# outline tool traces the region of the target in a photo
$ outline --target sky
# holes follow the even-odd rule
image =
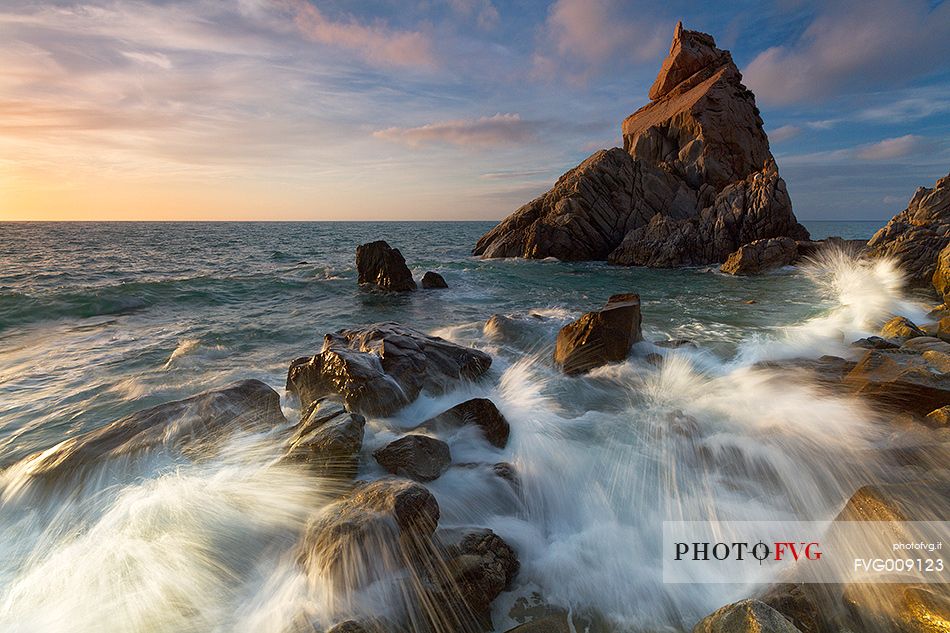
[[[668,50],[675,23],[713,34],[719,46],[730,50],[754,94],[799,219],[886,219],[904,207],[917,186],[928,186],[950,171],[950,2],[911,0],[713,2],[586,0],[502,2],[498,0],[97,0],[48,2],[0,0],[0,220],[490,220],[502,218],[552,185],[559,175],[599,148],[620,145],[620,121],[647,101],[647,92]]]

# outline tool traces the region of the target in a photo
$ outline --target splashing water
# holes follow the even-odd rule
[[[721,604],[749,595],[751,587],[727,585],[664,586],[659,559],[662,520],[830,519],[855,489],[871,480],[867,455],[881,440],[877,418],[865,405],[760,361],[848,353],[847,343],[872,332],[893,313],[919,318],[922,309],[903,296],[901,273],[887,261],[865,262],[837,251],[817,259],[805,272],[821,297],[823,313],[760,328],[725,355],[705,349],[663,349],[642,342],[626,362],[601,368],[582,378],[563,377],[549,362],[552,335],[571,314],[565,307],[537,308],[540,340],[500,342],[484,335],[479,323],[443,325],[441,335],[496,352],[495,378],[439,397],[424,396],[392,418],[368,420],[360,476],[369,480],[383,475],[369,454],[412,425],[472,396],[492,397],[513,427],[509,445],[501,451],[466,430],[447,437],[455,463],[513,463],[521,482],[519,493],[484,468],[453,468],[428,486],[441,506],[440,527],[488,526],[516,548],[523,566],[513,588],[495,602],[494,621],[499,632],[514,624],[508,609],[519,599],[538,594],[550,604],[606,618],[616,630],[684,629]],[[382,613],[395,608],[393,592],[382,583],[344,599],[309,583],[298,566],[299,543],[308,521],[327,508],[333,496],[323,480],[309,472],[280,463],[279,433],[237,434],[214,454],[171,457],[157,452],[135,462],[100,463],[90,485],[63,479],[50,488],[23,485],[15,466],[0,474],[0,630],[16,633],[105,632],[141,633],[240,632],[288,633],[304,617],[326,626],[355,613]],[[156,359],[157,371],[168,373],[198,348],[198,337],[181,336]],[[665,357],[658,367],[645,361],[648,351]],[[278,385],[278,368],[268,381]]]

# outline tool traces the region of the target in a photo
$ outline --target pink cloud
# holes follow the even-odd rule
[[[305,37],[315,42],[350,51],[358,55],[373,65],[387,67],[411,67],[432,68],[437,65],[433,54],[431,40],[422,32],[393,30],[380,23],[369,25],[363,24],[352,18],[345,21],[334,21],[329,19],[315,6],[307,0],[274,0],[279,6],[288,10],[293,14],[295,24]]]
[[[550,9],[541,34],[541,45],[533,58],[536,75],[547,77],[567,73],[576,81],[586,81],[589,75],[618,56],[625,61],[649,61],[664,52],[672,36],[672,25],[666,26],[647,17],[641,17],[635,21],[625,17],[622,12],[623,4],[615,0],[557,0]]]
[[[470,147],[488,147],[536,140],[539,125],[535,122],[522,120],[518,113],[499,113],[492,116],[482,117],[474,119],[463,119],[432,123],[416,127],[392,127],[373,132],[375,138],[402,143],[411,147],[416,147],[428,144],[449,144]]]
[[[811,23],[798,40],[788,45],[772,47],[759,54],[743,71],[745,82],[763,103],[786,104],[806,101],[838,94],[886,80],[902,80],[926,74],[950,54],[950,2],[931,9],[927,0],[870,0],[860,4],[859,10],[853,5],[834,3]]]
[[[903,157],[924,150],[927,146],[925,139],[917,135],[909,134],[900,137],[885,139],[881,141],[856,148],[855,153],[856,157],[866,160],[885,160]]]
[[[769,140],[778,143],[795,137],[799,135],[801,131],[800,127],[793,125],[785,125],[767,132]]]

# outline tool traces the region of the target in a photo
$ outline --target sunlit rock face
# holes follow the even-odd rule
[[[774,160],[753,95],[741,82],[741,76],[728,51],[717,49],[711,35],[686,30],[678,23],[668,57],[650,91],[650,102],[622,122],[624,147],[599,151],[562,176],[552,189],[515,212],[479,240],[473,252],[484,257],[558,258],[564,260],[608,260],[613,264],[664,267],[720,262],[742,245],[755,240],[784,236],[804,241],[809,235],[795,218],[787,191]]]
[[[919,187],[909,202],[907,208],[896,215],[868,241],[869,255],[894,258],[907,275],[909,282],[915,285],[925,285],[933,283],[939,294],[946,297],[948,286],[946,268],[950,254],[941,255],[941,251],[950,245],[950,174],[936,181],[933,188]]]

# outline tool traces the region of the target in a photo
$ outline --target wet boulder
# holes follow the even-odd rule
[[[352,478],[356,473],[364,434],[365,418],[361,415],[349,412],[339,403],[327,400],[321,400],[314,403],[295,428],[289,443],[286,459],[292,462],[305,463],[320,475],[341,478]]]
[[[779,612],[760,601],[752,599],[747,599],[721,608],[702,620],[693,627],[693,633],[802,633],[792,623]]]
[[[259,380],[245,380],[217,389],[210,390],[182,400],[166,403],[137,412],[102,427],[66,440],[49,449],[29,456],[21,462],[30,476],[54,479],[110,459],[133,456],[149,450],[195,454],[214,448],[216,442],[236,430],[266,430],[286,423],[277,392]]]
[[[753,275],[791,264],[798,259],[799,251],[796,241],[788,237],[776,237],[766,239],[756,240],[742,246],[730,255],[720,268],[721,272],[734,275]]]
[[[925,418],[925,424],[934,428],[950,428],[950,405],[946,405],[929,413]]]
[[[869,336],[869,337],[858,339],[851,343],[852,346],[867,349],[895,349],[901,346],[897,343],[893,342],[878,336]]]
[[[900,316],[896,316],[883,325],[881,331],[881,336],[886,339],[903,341],[922,336],[928,335],[907,318]]]
[[[435,438],[418,434],[408,434],[373,452],[374,457],[381,466],[391,473],[422,482],[433,481],[442,475],[448,468],[451,463],[450,449],[447,444]]]
[[[554,355],[554,361],[566,374],[580,374],[607,363],[623,361],[627,356],[632,344],[642,340],[640,304],[639,294],[618,294],[610,297],[603,310],[587,313],[577,320],[563,327],[558,333]]]
[[[442,275],[428,270],[424,275],[421,281],[421,284],[424,289],[445,289],[449,287]]]
[[[356,250],[356,262],[359,284],[372,284],[381,289],[393,291],[410,291],[416,289],[416,284],[402,254],[399,249],[393,248],[385,241],[380,240],[358,246]]]
[[[474,619],[475,623],[487,630],[493,629],[490,614],[491,604],[498,595],[509,587],[520,569],[520,563],[515,550],[499,536],[489,529],[440,531],[438,535],[442,553],[442,564],[434,571],[433,578],[437,603],[445,606],[458,620],[450,630],[474,630],[468,620]]]
[[[478,350],[457,345],[438,337],[433,337],[395,323],[382,323],[359,328],[349,329],[326,335],[322,351],[313,357],[300,358],[292,362],[288,373],[287,391],[299,397],[304,409],[319,398],[333,393],[341,397],[348,410],[370,415],[390,415],[413,400],[423,391],[438,395],[458,385],[460,381],[477,379],[491,366],[491,356]]]
[[[892,584],[864,584],[862,585],[851,585],[846,588],[842,599],[855,625],[855,630],[870,631],[887,631],[897,633],[946,633],[950,619],[950,599],[945,589],[941,590],[939,585],[917,587]]]
[[[922,416],[950,401],[950,374],[938,372],[923,355],[901,350],[887,351],[869,350],[844,379],[844,383],[857,393],[899,410],[912,412]]]
[[[950,305],[950,242],[948,245],[942,249],[938,255],[936,266],[932,279],[932,282],[938,296],[941,297],[946,305]]]
[[[336,591],[354,591],[405,567],[420,556],[420,551],[426,551],[437,526],[440,514],[438,502],[425,487],[411,481],[395,479],[382,479],[371,483],[358,485],[350,494],[329,507],[307,526],[299,561],[311,581],[319,584],[328,583]]]
[[[489,443],[498,448],[504,448],[507,444],[510,432],[510,427],[508,422],[491,400],[484,398],[474,398],[461,403],[422,423],[415,429],[440,434],[470,425],[478,426]]]

